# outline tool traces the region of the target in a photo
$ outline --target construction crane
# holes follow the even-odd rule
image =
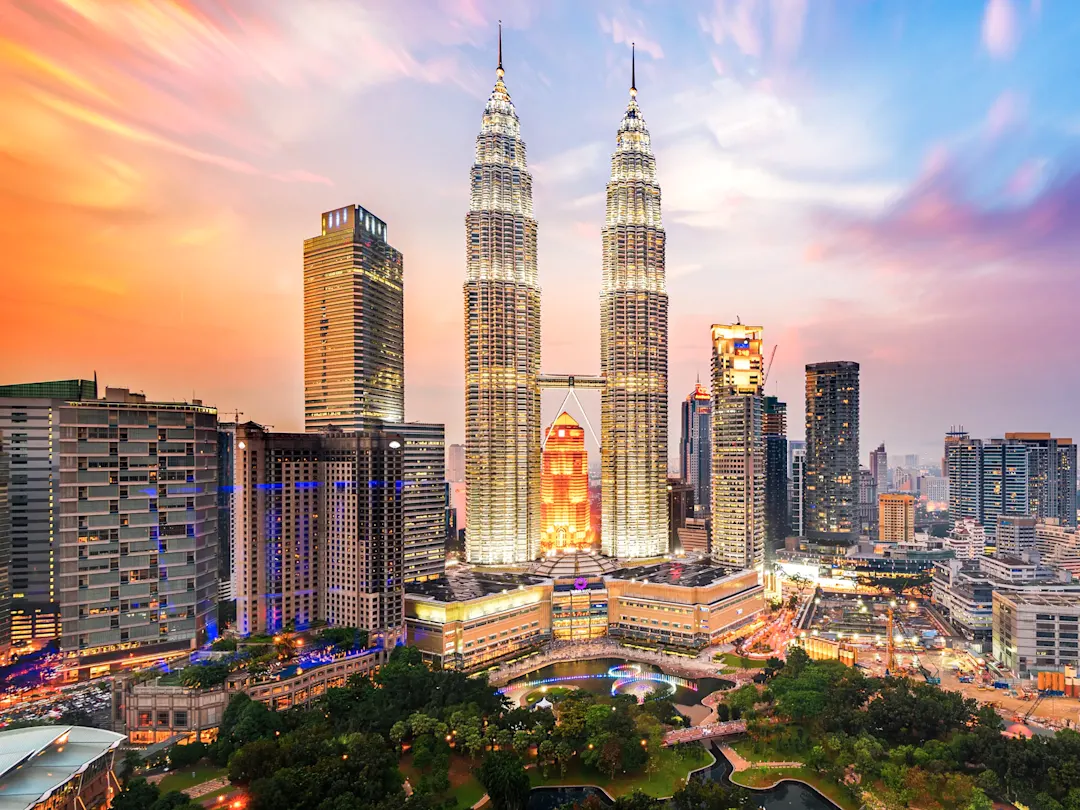
[[[778,346],[778,344],[774,344],[771,352],[769,361],[762,379],[761,385],[761,389],[764,390],[766,384],[770,373]]]

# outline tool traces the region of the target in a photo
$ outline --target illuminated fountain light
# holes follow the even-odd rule
[[[669,687],[665,697],[674,694],[676,688],[681,687],[697,692],[697,685],[694,681],[660,672],[646,672],[639,665],[631,664],[612,666],[606,673],[586,674],[558,676],[508,685],[498,690],[498,694],[506,694],[513,689],[532,689],[537,687],[568,682],[596,679],[614,679],[610,694],[634,694],[640,704],[644,701],[646,696],[653,688],[650,684],[660,683]]]

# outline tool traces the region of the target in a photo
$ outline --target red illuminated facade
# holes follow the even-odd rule
[[[542,490],[541,553],[545,556],[550,553],[591,548],[594,542],[592,526],[588,478],[587,453],[584,441],[584,429],[567,412],[562,412],[546,432],[547,439],[542,456]]]

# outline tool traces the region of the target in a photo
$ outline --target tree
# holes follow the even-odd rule
[[[747,790],[713,781],[691,780],[683,787],[676,791],[669,804],[670,810],[731,810],[752,807],[751,796]]]
[[[203,664],[196,664],[185,667],[180,674],[181,683],[186,687],[204,689],[224,684],[230,672],[230,666],[223,662],[210,662]]]
[[[249,785],[258,779],[272,776],[278,767],[277,744],[271,740],[256,740],[246,744],[231,756],[228,763],[228,772],[230,781],[236,784]]]
[[[168,755],[170,763],[174,768],[181,769],[187,768],[194,765],[206,756],[207,747],[204,743],[196,741],[191,743],[174,745],[169,750]]]
[[[555,751],[555,757],[559,767],[561,776],[565,776],[568,765],[574,755],[573,747],[567,741],[561,741],[556,744]]]
[[[148,783],[144,778],[135,778],[130,780],[121,792],[114,797],[111,807],[115,810],[149,810],[160,797],[160,791],[155,785]]]
[[[515,754],[504,750],[500,750],[488,753],[476,774],[477,778],[484,787],[492,803],[493,810],[525,810],[530,788],[530,783],[521,758]]]
[[[121,782],[125,785],[133,778],[136,771],[142,761],[140,754],[135,749],[128,749],[124,754],[119,771],[119,777]]]
[[[636,789],[628,795],[618,797],[614,803],[613,810],[661,810],[664,806],[664,802],[659,799],[650,796],[646,794],[639,789]]]

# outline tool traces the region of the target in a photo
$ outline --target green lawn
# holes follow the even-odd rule
[[[845,810],[858,810],[860,802],[854,800],[846,789],[832,781],[823,778],[816,772],[804,767],[798,768],[751,768],[731,775],[731,781],[745,787],[768,788],[785,778],[798,779],[811,785]]]
[[[744,656],[739,656],[733,653],[721,653],[719,657],[714,659],[720,661],[727,667],[738,669],[756,669],[764,667],[764,661],[754,659]]]
[[[584,766],[577,759],[569,766],[565,775],[561,775],[557,766],[549,768],[549,776],[545,776],[539,768],[529,768],[530,780],[533,786],[580,785],[597,785],[614,797],[628,794],[637,789],[655,797],[667,797],[672,795],[686,778],[690,771],[710,765],[714,760],[711,754],[699,746],[689,746],[680,754],[671,749],[664,749],[657,756],[656,767],[653,771],[630,775],[619,775],[614,779]]]
[[[227,769],[203,763],[182,769],[170,771],[158,785],[163,794],[171,791],[182,790],[216,778],[226,776]]]
[[[219,797],[225,797],[230,793],[239,789],[239,788],[230,785],[219,789],[193,800],[205,807],[209,807],[218,803]],[[222,805],[225,803],[222,800]]]
[[[472,760],[466,757],[451,755],[448,777],[450,784],[449,790],[439,798],[443,800],[453,798],[457,800],[458,807],[464,810],[472,806],[485,795],[485,790],[473,774],[480,764],[480,760]],[[410,754],[402,758],[399,764],[399,770],[414,786],[419,778],[419,774],[412,764],[412,758]]]
[[[758,742],[755,751],[755,742],[749,739],[741,739],[729,744],[737,753],[749,762],[781,762],[802,761],[804,753],[779,751],[775,748],[771,739],[766,739]]]

